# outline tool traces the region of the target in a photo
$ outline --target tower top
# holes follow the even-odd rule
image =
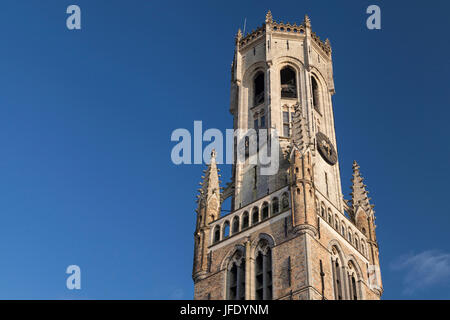
[[[242,34],[236,36],[236,46],[242,48],[247,46],[264,36],[266,32],[270,32],[273,34],[288,34],[300,37],[305,37],[307,34],[305,29],[311,29],[311,21],[308,15],[305,15],[304,20],[301,24],[297,25],[297,23],[290,23],[278,22],[273,19],[272,11],[268,10],[265,17],[265,23],[256,29],[246,34]],[[314,32],[310,32],[310,36],[314,42],[318,45],[327,56],[331,56],[331,47],[329,41],[322,41]]]

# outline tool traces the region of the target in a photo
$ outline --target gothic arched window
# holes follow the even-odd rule
[[[230,236],[230,225],[229,221],[227,221],[224,223],[223,232],[223,239],[224,239]]]
[[[357,282],[358,277],[356,265],[352,262],[349,262],[348,269],[348,296],[350,300],[358,300],[359,295],[358,290]]]
[[[272,300],[272,264],[271,249],[268,244],[266,240],[262,240],[257,250],[255,262],[255,296],[256,300]]]
[[[215,243],[220,241],[220,226],[216,226],[214,230],[214,240],[213,242]]]
[[[254,106],[256,106],[264,102],[264,94],[265,96],[264,87],[265,86],[264,79],[264,73],[262,72],[258,72],[254,79]]]
[[[232,234],[238,233],[239,231],[239,217],[235,216],[237,217],[234,217],[232,227]]]
[[[269,216],[269,207],[267,203],[268,202],[264,202],[262,206],[262,220],[267,219]]]
[[[252,212],[252,225],[253,225],[259,222],[259,212],[258,208],[255,207]]]
[[[228,300],[245,300],[245,256],[242,250],[238,250],[233,256],[229,264],[228,269]]]
[[[291,67],[287,66],[280,71],[281,87],[281,97],[284,98],[297,98],[296,74],[296,73]]]
[[[272,201],[272,215],[276,214],[277,212],[278,214],[279,208],[279,202],[278,198],[275,197]]]
[[[334,285],[336,301],[337,300],[341,300],[343,299],[342,292],[342,285],[341,268],[338,260],[336,259],[333,264]]]
[[[353,293],[352,299],[354,300],[358,300],[356,284],[356,281],[354,275],[352,275],[351,278],[352,293]]]
[[[282,196],[282,209],[284,210],[288,208],[289,208],[289,202],[287,193],[284,193]]]
[[[249,214],[246,210],[246,212],[244,212],[242,219],[242,229],[245,229],[249,227]]]
[[[316,79],[312,75],[311,79],[312,91],[313,105],[314,109],[320,113],[320,91],[318,83]]]

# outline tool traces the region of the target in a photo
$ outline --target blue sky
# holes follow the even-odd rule
[[[450,48],[448,14],[450,6],[446,1],[198,1],[49,0],[43,1],[3,0],[0,12],[0,269],[0,298],[27,299],[190,299],[193,295],[192,270],[195,197],[203,166],[175,166],[170,159],[172,131],[177,128],[193,128],[193,120],[202,120],[204,128],[230,129],[233,121],[228,111],[230,70],[235,33],[247,18],[247,31],[262,25],[267,9],[271,9],[276,20],[301,23],[306,12],[310,15],[313,28],[322,39],[329,38],[332,43],[336,92],[333,103],[344,194],[349,194],[352,160],[358,160],[376,209],[385,299],[450,299],[450,211],[447,206],[450,149],[448,141]],[[372,4],[380,5],[382,13],[382,31],[370,31],[365,26],[365,9]],[[80,5],[82,12],[82,31],[69,31],[66,27],[66,7],[71,4]],[[82,290],[68,291],[65,286],[67,265],[80,265],[82,274]],[[224,182],[228,180],[230,167],[222,166]]]

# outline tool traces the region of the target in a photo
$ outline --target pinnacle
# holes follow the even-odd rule
[[[213,195],[218,191],[220,196],[220,182],[219,177],[220,177],[216,162],[216,151],[213,149],[211,153],[211,157],[210,162],[206,169],[201,177],[202,181],[199,183],[201,187],[198,191],[199,191],[199,200],[206,199]]]
[[[301,106],[297,105],[294,112],[293,119],[293,123],[291,143],[292,143],[294,147],[298,148],[300,152],[301,152],[308,147],[310,141],[309,137],[309,133],[306,124],[306,119],[303,115]]]
[[[309,27],[309,28],[311,27],[311,23],[310,19],[308,15],[305,15],[304,19],[304,23],[302,23],[306,26],[304,27]]]
[[[352,191],[350,194],[352,198],[352,202],[353,208],[356,212],[356,205],[360,206],[367,211],[374,207],[370,203],[371,198],[367,196],[369,193],[366,189],[367,186],[363,183],[364,180],[359,171],[360,167],[356,161],[353,162],[353,177],[351,180],[352,183],[351,187]]]
[[[239,28],[237,33],[235,37],[236,41],[239,41],[242,37],[243,35],[241,29]]]
[[[266,15],[266,23],[271,23],[273,22],[273,18],[272,14],[270,10],[269,9]]]

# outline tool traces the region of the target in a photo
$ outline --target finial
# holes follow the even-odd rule
[[[236,36],[236,40],[238,41],[242,39],[242,32],[240,28],[239,28]]]
[[[311,23],[310,19],[308,15],[305,15],[304,19],[304,23],[305,27],[311,28],[309,27],[311,27]]]
[[[326,37],[325,44],[329,49],[331,47],[330,40],[327,38]]]
[[[212,149],[211,154],[211,158],[215,158],[216,157],[216,153],[215,149]]]
[[[268,13],[267,11],[265,22],[268,23],[272,23],[273,21],[273,19],[272,14],[270,10],[268,10]]]

